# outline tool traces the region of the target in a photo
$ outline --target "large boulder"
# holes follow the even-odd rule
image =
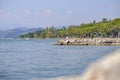
[[[97,61],[97,62],[90,65],[90,66],[83,75],[80,80],[120,80],[120,51],[116,51],[118,52],[114,52],[114,53],[103,58],[99,61]]]
[[[83,75],[77,77],[71,78],[61,78],[51,79],[54,80],[120,80],[120,50],[118,51],[117,51],[105,57],[94,63],[93,63],[89,66],[88,67],[88,68]]]

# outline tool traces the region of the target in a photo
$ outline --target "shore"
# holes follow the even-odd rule
[[[120,38],[62,38],[58,40],[59,41],[54,44],[55,45],[89,45],[100,46],[104,45],[102,46],[120,46]]]

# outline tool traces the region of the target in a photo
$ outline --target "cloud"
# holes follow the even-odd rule
[[[71,10],[69,10],[65,12],[66,14],[71,15],[73,14],[73,11]]]
[[[22,11],[26,14],[29,14],[31,11],[27,9],[26,9]]]
[[[43,11],[43,14],[48,15],[50,15],[54,12],[50,9],[47,9]]]
[[[69,21],[71,21],[73,12],[71,10],[65,11],[61,12],[63,13],[55,12],[54,11],[50,9],[46,9],[41,11],[34,11],[27,9],[23,9],[25,10],[19,10],[14,12],[13,10],[12,12],[8,11],[0,10],[0,22],[1,20],[0,24],[4,23],[5,24],[17,26],[21,25],[22,26],[34,27],[35,26],[48,26],[61,25],[68,24]]]
[[[3,10],[0,10],[0,21],[3,22],[9,22],[9,19],[10,21],[12,17],[12,13],[10,12],[8,12]]]

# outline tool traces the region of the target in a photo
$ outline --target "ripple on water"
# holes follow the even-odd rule
[[[108,54],[112,51],[118,48],[119,47],[109,46],[69,46],[56,46],[52,45],[52,44],[57,41],[53,39],[45,39],[41,40],[13,40],[9,41],[9,40],[0,41],[0,80],[36,80],[41,79],[39,80],[44,80],[48,78],[52,78],[64,76],[75,76],[80,74],[84,71],[88,64],[94,61],[95,61],[101,57]]]

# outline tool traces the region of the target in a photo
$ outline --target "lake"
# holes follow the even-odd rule
[[[18,39],[14,40],[4,39],[5,40],[0,40],[0,80],[34,80],[36,79],[45,80],[48,78],[54,78],[63,76],[65,77],[76,76],[81,74],[87,67],[90,63],[95,61],[102,57],[103,56],[108,54],[120,47],[114,46],[61,46],[51,45],[56,42],[57,42],[57,39],[45,39],[33,40],[35,39],[28,40],[24,40]]]

